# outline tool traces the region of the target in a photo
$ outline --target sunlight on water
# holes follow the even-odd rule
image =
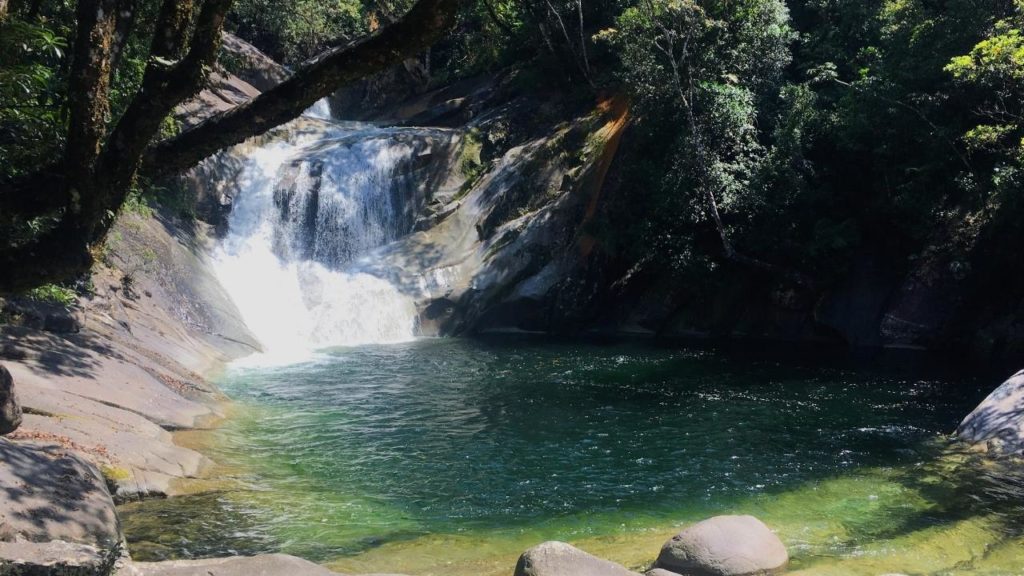
[[[304,116],[321,120],[331,120],[332,118],[330,103],[328,98],[319,100],[303,113]]]
[[[794,573],[878,576],[885,573],[1009,576],[1024,523],[1024,483],[993,474],[954,450],[946,435],[983,394],[972,381],[931,378],[917,369],[886,371],[753,361],[706,352],[500,339],[478,342],[440,340],[326,351],[317,363],[231,372],[220,385],[244,410],[211,438],[208,450],[235,485],[206,495],[128,507],[123,518],[133,556],[151,558],[283,551],[323,562],[344,573],[396,572],[427,576],[508,576],[520,552],[544,540],[560,539],[639,570],[654,559],[662,543],[681,526],[721,513],[748,513],[775,528],[790,550]]]

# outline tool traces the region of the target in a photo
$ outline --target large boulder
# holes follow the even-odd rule
[[[514,576],[638,576],[640,575],[612,562],[595,557],[564,542],[550,541],[536,546],[526,551],[520,558],[515,569]]]
[[[106,574],[121,555],[123,538],[113,502],[103,477],[91,463],[58,445],[39,443],[15,443],[0,438],[0,574],[59,574],[68,576]]]
[[[984,400],[962,421],[957,430],[957,435],[962,441],[980,446],[997,455],[1021,455],[1024,451],[1024,369],[1003,383]]]
[[[21,425],[22,419],[22,411],[17,397],[15,393],[13,378],[7,368],[0,364],[0,435],[9,434],[13,432]]]
[[[230,33],[224,33],[222,40],[222,50],[228,57],[221,59],[233,74],[260,91],[266,91],[288,78],[290,74],[286,68],[273,60],[250,43]]]
[[[756,574],[769,574],[785,566],[788,562],[788,554],[784,545],[772,531],[759,520],[751,516],[719,516],[705,520],[687,528],[667,542],[663,547],[654,567],[684,575],[737,576]]]

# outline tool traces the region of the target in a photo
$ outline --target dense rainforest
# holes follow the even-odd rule
[[[629,99],[632,122],[610,180],[617,192],[588,227],[623,278],[668,277],[688,302],[704,305],[736,284],[757,284],[777,306],[798,305],[868,269],[883,277],[905,277],[957,286],[935,297],[956,314],[938,322],[957,325],[960,333],[996,324],[987,347],[1004,353],[1021,341],[1018,324],[1024,290],[1024,172],[1024,2],[1009,0],[788,0],[475,0],[435,2],[332,0],[202,2],[1,0],[0,11],[0,232],[7,290],[66,291],[93,258],[117,210],[143,203],[182,203],[165,178],[216,150],[287,120],[340,85],[398,63],[405,86],[421,92],[482,74],[515,69],[518,90],[556,95],[561,105],[585,107],[616,96]],[[186,130],[169,118],[172,107],[200,88],[208,70],[234,65],[228,56],[216,63],[217,31],[222,26],[298,72],[291,90],[263,100],[263,111],[243,110],[221,122]],[[83,20],[96,8],[115,7],[106,36],[83,38]],[[390,40],[391,59],[357,58],[375,37]],[[99,41],[105,52],[104,63],[90,72],[77,64]],[[87,181],[69,195],[93,199],[81,213],[67,200],[68,181]],[[374,61],[347,77],[337,66]],[[327,73],[321,70],[333,57],[354,54]],[[188,70],[181,81],[159,76]]]

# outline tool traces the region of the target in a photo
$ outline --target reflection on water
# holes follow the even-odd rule
[[[546,539],[563,539],[636,568],[655,558],[659,546],[679,525],[723,512],[752,513],[777,529],[791,550],[793,570],[816,574],[945,573],[1006,574],[1024,555],[1016,553],[1022,516],[1021,484],[990,468],[964,464],[944,436],[983,394],[974,381],[932,379],[915,370],[877,371],[745,360],[710,352],[543,342],[476,342],[444,340],[333,351],[306,365],[231,372],[220,385],[245,409],[214,437],[210,451],[236,486],[211,494],[125,507],[125,526],[134,558],[145,559],[279,551],[301,555],[349,572],[400,571],[415,574],[507,574],[521,550]]]

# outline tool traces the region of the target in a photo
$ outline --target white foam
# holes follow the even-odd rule
[[[273,143],[253,151],[239,178],[240,192],[229,219],[229,232],[213,253],[213,270],[241,313],[243,320],[265,348],[265,354],[245,360],[245,364],[287,364],[309,360],[321,348],[405,342],[414,338],[416,311],[413,301],[387,281],[351,268],[354,257],[396,238],[403,231],[389,229],[397,225],[396,210],[401,210],[390,191],[398,179],[389,177],[399,163],[409,158],[408,148],[378,136],[335,148],[317,149],[324,168],[317,191],[301,162],[320,141],[306,137],[301,141]],[[279,189],[290,169],[293,179],[291,199],[285,201]],[[316,209],[316,218],[301,220],[307,209]],[[294,244],[311,243],[303,253]],[[328,134],[336,139],[341,127]]]

